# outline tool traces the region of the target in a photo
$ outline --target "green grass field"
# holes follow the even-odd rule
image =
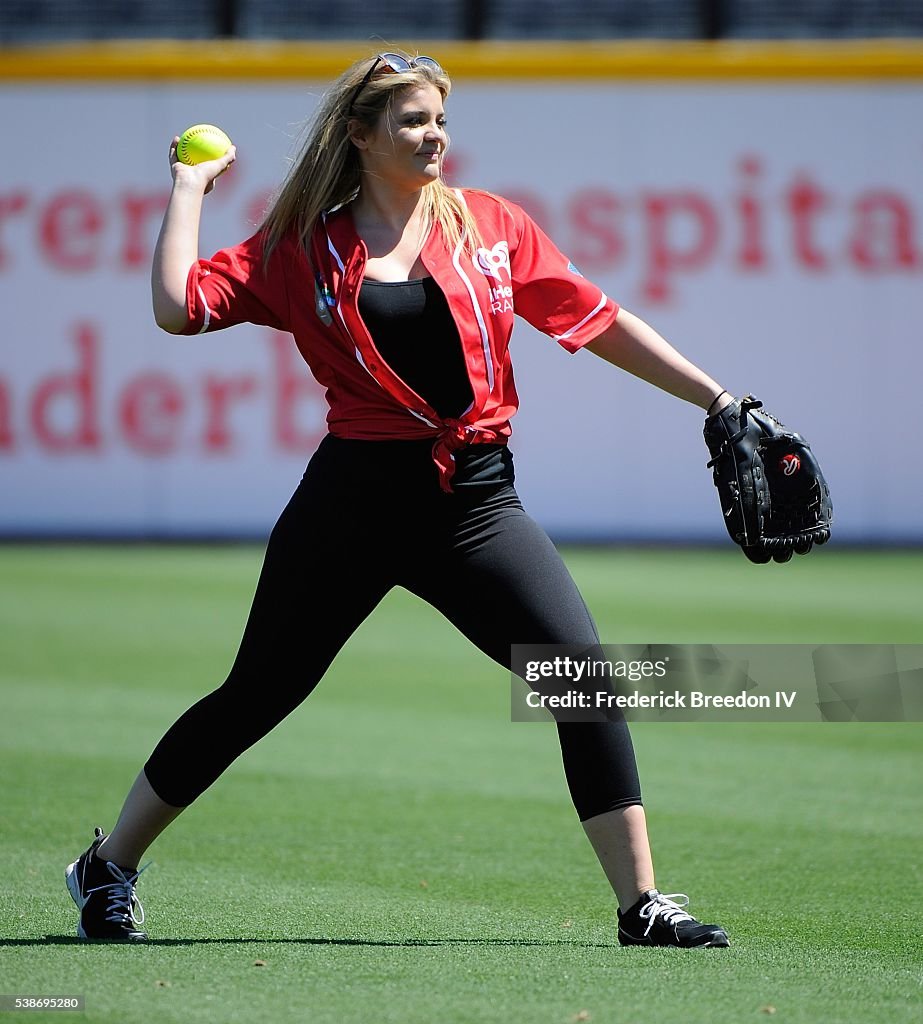
[[[118,1024],[241,1022],[565,1024],[667,1024],[920,1022],[923,1003],[923,724],[644,723],[633,727],[661,888],[691,894],[692,910],[729,928],[731,950],[624,950],[616,943],[613,900],[568,801],[552,727],[509,722],[509,680],[422,603],[395,591],[356,635],[310,701],[239,761],[155,845],[140,889],[153,942],[141,948],[82,944],[72,938],[77,915],[63,884],[63,867],[88,844],[94,824],[110,828],[129,783],[164,730],[194,699],[221,682],[235,651],[263,552],[257,547],[0,547],[0,671],[3,802],[0,993],[86,996],[85,1021]],[[608,642],[786,643],[791,642],[923,643],[923,553],[824,551],[785,566],[753,567],[731,548],[718,551],[570,549],[564,552]],[[22,1019],[61,1021],[62,1014],[30,1013]]]

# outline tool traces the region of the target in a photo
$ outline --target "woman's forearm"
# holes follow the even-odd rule
[[[151,284],[154,316],[158,326],[169,332],[177,332],[187,324],[186,301],[186,288],[189,271],[198,258],[199,227],[203,197],[202,190],[176,181],[173,187],[153,256]]]
[[[667,392],[707,410],[717,411],[732,400],[732,396],[722,390],[721,385],[682,355],[651,326],[626,310],[620,309],[615,323],[598,338],[585,346],[590,352]]]

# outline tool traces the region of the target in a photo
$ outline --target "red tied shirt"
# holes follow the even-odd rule
[[[455,450],[470,443],[506,443],[518,402],[508,348],[516,313],[573,353],[605,331],[614,322],[619,306],[584,278],[521,208],[485,191],[457,190],[477,220],[483,243],[471,258],[460,244],[450,251],[438,226],[430,232],[420,258],[444,294],[459,332],[474,401],[461,418],[445,420],[386,366],[359,314],[357,298],[368,254],[364,243],[356,233],[348,204],[325,215],[313,232],[310,260],[293,234],[283,239],[264,268],[261,233],[192,265],[187,284],[188,335],[248,322],[290,332],[316,380],[326,389],[328,430],[337,437],[374,440],[434,438],[433,453],[443,490],[451,490]]]

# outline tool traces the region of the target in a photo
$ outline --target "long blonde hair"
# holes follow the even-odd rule
[[[398,90],[426,85],[436,86],[445,101],[451,90],[451,80],[443,70],[424,65],[403,72],[375,74],[357,91],[377,57],[358,60],[338,78],[324,96],[309,126],[293,164],[271,204],[261,225],[264,236],[264,258],[266,263],[283,237],[294,229],[303,248],[308,251],[313,230],[322,213],[353,199],[361,186],[361,167],[357,148],[352,144],[348,132],[349,120],[354,119],[369,127],[374,126]],[[477,226],[468,208],[445,183],[441,176],[423,188],[425,224],[440,226],[451,250],[464,238],[466,250],[473,252],[481,240]],[[409,61],[413,59],[409,54],[402,54]]]

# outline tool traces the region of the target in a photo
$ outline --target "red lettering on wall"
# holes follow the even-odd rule
[[[643,197],[645,235],[648,240],[647,262],[642,288],[643,296],[652,301],[666,301],[671,295],[671,275],[679,271],[690,271],[700,267],[710,259],[716,247],[718,236],[718,224],[716,212],[705,196],[690,191],[648,194]],[[681,230],[686,237],[685,241],[677,241],[676,236]]]
[[[589,270],[607,269],[618,263],[624,254],[624,241],[615,222],[622,206],[619,200],[612,192],[601,189],[588,189],[576,194],[567,210],[577,232],[569,254],[577,264]]]
[[[28,391],[17,392],[17,378],[0,371],[0,459],[31,443],[53,455],[94,456],[121,445],[142,456],[163,457],[182,451],[214,453],[237,452],[265,442],[265,431],[260,427],[258,439],[234,427],[235,416],[272,425],[267,447],[280,454],[310,454],[326,432],[327,407],[323,392],[300,357],[289,334],[266,332],[267,346],[259,367],[234,373],[209,372],[182,378],[158,368],[145,369],[126,379],[118,375],[117,362],[107,371],[102,335],[94,325],[80,321],[68,330],[75,354],[66,356],[65,365],[39,376]],[[259,402],[256,408],[243,410],[243,401]]]
[[[816,220],[829,204],[828,194],[821,188],[805,176],[799,176],[787,192],[788,209],[792,217],[796,257],[803,266],[813,269],[825,269],[828,264],[828,257],[817,247],[815,234]]]
[[[32,430],[40,445],[54,453],[69,453],[77,451],[97,451],[100,446],[100,433],[98,421],[98,338],[92,326],[86,323],[77,325],[75,342],[78,353],[78,366],[70,373],[53,374],[41,381],[33,393],[30,411]]]
[[[151,194],[141,194],[127,193],[122,197],[121,205],[124,222],[124,229],[122,249],[119,257],[123,268],[132,268],[140,266],[149,267],[152,251],[149,241],[149,228],[152,220],[158,222],[162,216],[169,199],[169,191],[159,191]]]
[[[10,389],[5,380],[0,377],[0,450],[12,450],[14,443],[14,438],[12,426],[12,401]]]
[[[128,382],[122,391],[118,406],[118,419],[126,441],[136,451],[149,456],[161,456],[170,454],[178,448],[180,421],[184,407],[183,394],[177,381],[168,374],[153,371],[138,375]]]
[[[3,222],[13,216],[20,214],[26,209],[28,198],[26,192],[19,191],[4,195],[0,195],[0,228],[2,228]],[[8,261],[8,253],[0,244],[0,270],[6,266]]]
[[[546,190],[532,178],[498,189],[509,203],[519,203],[590,276],[619,268],[618,295],[627,300],[630,292],[652,305],[676,299],[681,280],[708,268],[732,281],[735,275],[785,269],[816,274],[902,274],[923,269],[923,239],[919,239],[919,200],[909,187],[868,179],[860,190],[850,186],[821,158],[809,168],[790,170],[790,155],[755,150],[729,154],[732,187],[713,185],[701,171],[697,180],[685,180],[678,169],[675,183],[650,193],[631,183],[623,191],[599,186],[572,192]],[[84,275],[93,286],[89,302],[105,302],[112,271],[135,276],[148,273],[157,223],[168,192],[126,182],[121,186],[93,190],[58,182],[49,193],[10,186],[0,196],[0,276],[22,275],[14,294],[13,318],[24,324],[47,290],[35,270]],[[230,244],[261,223],[271,191],[258,186],[247,192],[238,161],[232,175],[223,177],[216,198],[234,209],[227,214],[241,230],[225,237]],[[721,167],[715,166],[718,182],[724,178]]]
[[[273,332],[271,341],[274,364],[274,392],[272,406],[274,417],[274,433],[276,442],[283,451],[309,452],[314,449],[325,429],[325,405],[315,381],[308,373],[289,335]],[[307,427],[302,424],[306,417],[309,421]],[[299,418],[299,405],[302,413]]]
[[[42,248],[45,255],[52,264],[61,269],[75,271],[88,271],[95,268],[99,261],[100,241],[104,220],[101,205],[91,193],[79,189],[59,194],[45,208],[42,214],[40,232]]]
[[[919,264],[919,256],[914,243],[915,233],[913,211],[903,197],[893,191],[881,189],[867,192],[860,195],[855,202],[856,218],[853,237],[850,248],[855,264],[861,269],[871,271],[882,271],[913,268]]]
[[[257,391],[257,381],[255,375],[249,374],[244,376],[228,377],[206,376],[204,384],[204,396],[206,408],[206,418],[204,436],[204,446],[209,452],[222,453],[230,451],[234,446],[234,440],[228,422],[231,406],[234,401],[251,396]]]
[[[746,156],[738,163],[743,180],[743,187],[736,200],[736,204],[740,227],[740,238],[736,256],[737,265],[741,268],[751,270],[762,269],[767,262],[763,238],[763,223],[762,206],[756,194],[755,189],[762,171],[762,164],[758,157]]]

